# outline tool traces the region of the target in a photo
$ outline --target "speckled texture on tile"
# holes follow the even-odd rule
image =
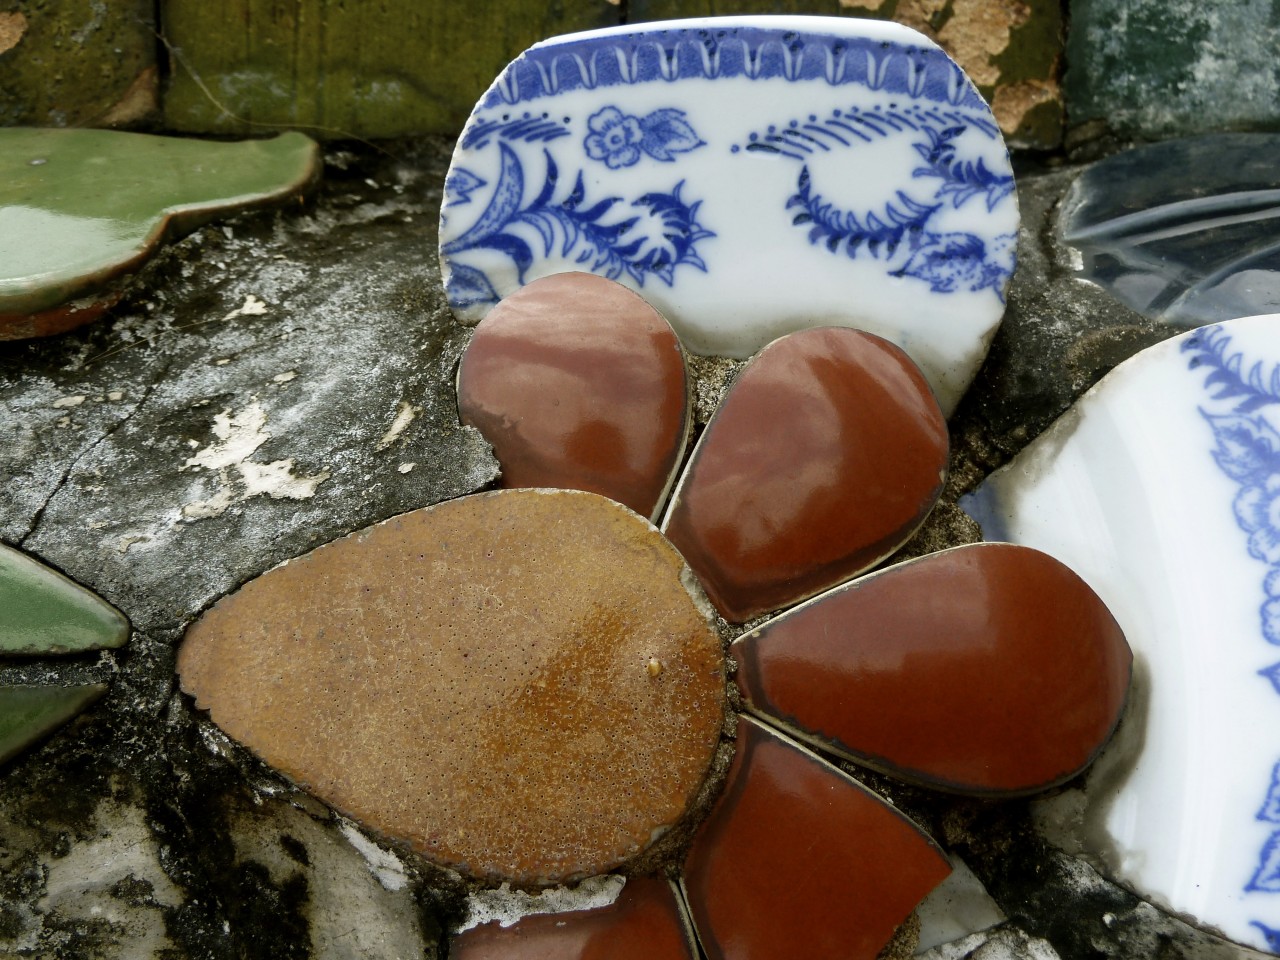
[[[516,490],[477,495],[409,513],[320,548],[257,579],[213,607],[188,631],[177,660],[182,686],[221,728],[292,779],[368,826],[410,844],[417,852],[474,876],[534,884],[586,877],[611,869],[642,850],[680,818],[706,778],[724,718],[723,666],[719,639],[684,562],[650,524],[614,501],[584,492]]]

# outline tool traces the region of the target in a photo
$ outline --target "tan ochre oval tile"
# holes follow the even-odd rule
[[[642,849],[680,816],[701,785],[718,742],[724,709],[723,655],[706,606],[678,554],[645,520],[610,500],[583,492],[521,490],[476,495],[405,514],[320,548],[265,574],[214,606],[188,632],[177,659],[182,686],[221,728],[292,779],[376,831],[407,842],[419,853],[478,877],[536,883],[589,876],[610,869]]]
[[[690,932],[675,891],[667,880],[650,877],[629,878],[616,902],[608,906],[587,911],[527,916],[506,929],[494,921],[466,932],[453,939],[449,953],[451,960],[694,960],[698,956],[690,940]]]
[[[923,375],[898,347],[871,334],[842,328],[818,328],[788,335],[768,345],[744,368],[706,429],[679,484],[664,522],[664,531],[700,576],[713,602],[728,619],[738,623],[812,595],[878,563],[906,540],[925,518],[942,490],[949,448],[945,420]]]
[[[733,646],[738,683],[753,707],[820,745],[894,775],[933,787],[979,793],[1020,793],[1042,788],[1074,776],[1095,756],[1118,721],[1128,689],[1131,654],[1120,627],[1097,595],[1065,565],[1041,552],[1012,544],[988,543],[958,547],[880,572],[829,592],[741,637]]]
[[[697,935],[709,960],[794,960],[798,958],[874,959],[919,902],[951,872],[942,851],[906,817],[829,764],[751,718],[739,718],[737,749],[724,791],[696,837],[683,871],[683,881]]]
[[[616,282],[587,273],[565,273],[536,280],[501,301],[478,326],[458,369],[459,409],[463,422],[477,427],[493,447],[502,469],[504,487],[555,487],[586,490],[608,496],[647,516],[653,516],[669,486],[688,433],[687,375],[680,343],[666,320],[636,294]]]

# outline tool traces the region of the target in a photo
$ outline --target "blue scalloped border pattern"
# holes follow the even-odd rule
[[[533,47],[508,66],[482,100],[481,107],[512,105],[575,90],[699,78],[783,79],[790,82],[824,82],[832,86],[856,84],[873,89],[954,106],[987,110],[985,103],[964,74],[939,48],[908,46],[878,39],[841,37],[825,33],[745,27],[691,28],[618,34]]]

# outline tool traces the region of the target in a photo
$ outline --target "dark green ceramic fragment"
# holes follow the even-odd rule
[[[26,685],[0,686],[0,763],[5,762],[24,749],[61,726],[103,695],[107,689],[106,684],[100,683],[67,687]]]
[[[0,341],[57,333],[96,318],[112,301],[110,282],[140,265],[164,239],[186,232],[220,215],[301,195],[319,176],[318,145],[300,133],[288,133],[268,140],[222,143],[99,130],[0,128]]]
[[[129,624],[121,613],[91,592],[19,551],[0,544],[0,655],[72,653],[123,646],[129,637]]]

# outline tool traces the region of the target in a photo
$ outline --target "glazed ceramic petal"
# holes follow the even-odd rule
[[[0,654],[63,654],[124,646],[129,636],[129,625],[123,615],[96,595],[20,551],[0,544]]]
[[[876,336],[841,328],[821,328],[790,334],[769,345],[741,372],[703,434],[674,495],[662,528],[701,578],[713,602],[727,618],[737,623],[812,595],[878,563],[904,542],[927,516],[942,489],[949,451],[945,421],[920,371],[900,349]]]
[[[4,762],[64,724],[102,696],[107,690],[105,683],[71,686],[0,685],[0,763]]]
[[[982,794],[1027,793],[1067,780],[1091,761],[1118,722],[1128,688],[1131,654],[1118,625],[1096,594],[1063,564],[1038,551],[1008,544],[982,544],[958,547],[891,568],[830,591],[746,634],[733,644],[738,684],[752,707],[817,745],[895,776],[936,788]]]
[[[194,228],[219,215],[299,196],[320,174],[318,145],[300,133],[286,133],[272,139],[230,143],[162,137],[106,130],[0,128],[0,340],[55,334],[97,318],[119,295],[103,288],[111,280],[141,264],[164,239]]]
[[[644,518],[608,499],[584,492],[520,490],[481,494],[414,511],[332,543],[268,572],[218,603],[190,628],[178,654],[181,685],[220,727],[280,771],[371,828],[411,844],[417,852],[476,876],[536,884],[602,874],[645,848],[680,817],[700,788],[720,739],[724,708],[723,656],[709,608],[680,557]]]
[[[593,910],[529,916],[506,928],[491,923],[465,932],[453,940],[449,953],[451,960],[693,960],[697,957],[686,918],[669,881],[650,877],[631,877],[614,904]]]
[[[554,38],[535,45],[506,67],[475,107],[454,154],[441,215],[440,246],[447,294],[457,316],[474,321],[524,283],[555,272],[587,269],[641,291],[695,352],[747,357],[780,334],[809,326],[839,324],[870,330],[902,345],[922,367],[945,409],[951,411],[976,371],[1002,315],[1019,221],[1012,172],[994,116],[962,71],[929,39],[905,27],[881,21],[811,17],[725,17],[627,26]]]
[[[1269,312],[1280,307],[1280,244],[1275,240],[1280,209],[1280,176],[1273,159],[1280,146],[1278,135],[1231,133],[1175,140],[1141,147],[1100,160],[1077,178],[1063,202],[1060,227],[1064,241],[1080,253],[1080,275],[1101,285],[1125,303],[1148,316],[1188,326]]]
[[[1280,316],[1264,316],[1207,327],[1148,349],[1117,368],[1007,467],[992,476],[966,504],[989,538],[1008,539],[1047,551],[1077,571],[1107,602],[1135,651],[1135,684],[1129,714],[1087,780],[1081,841],[1112,873],[1160,904],[1259,948],[1273,947],[1280,920],[1280,622],[1276,614],[1280,568],[1270,546],[1280,521],[1276,479],[1280,464]]]
[[[458,401],[462,422],[477,427],[490,443],[501,466],[503,487],[550,487],[588,490],[611,498],[646,516],[652,516],[664,499],[685,446],[690,422],[687,377],[681,346],[669,324],[641,298],[619,284],[591,274],[567,272],[537,280],[510,295],[480,323],[462,359],[458,376]]]
[[[845,960],[873,960],[918,903],[951,872],[946,858],[910,820],[834,767],[752,719],[739,719],[737,751],[723,793],[696,837],[684,869],[683,882],[698,937],[709,960],[791,960],[798,957],[839,957]]]

